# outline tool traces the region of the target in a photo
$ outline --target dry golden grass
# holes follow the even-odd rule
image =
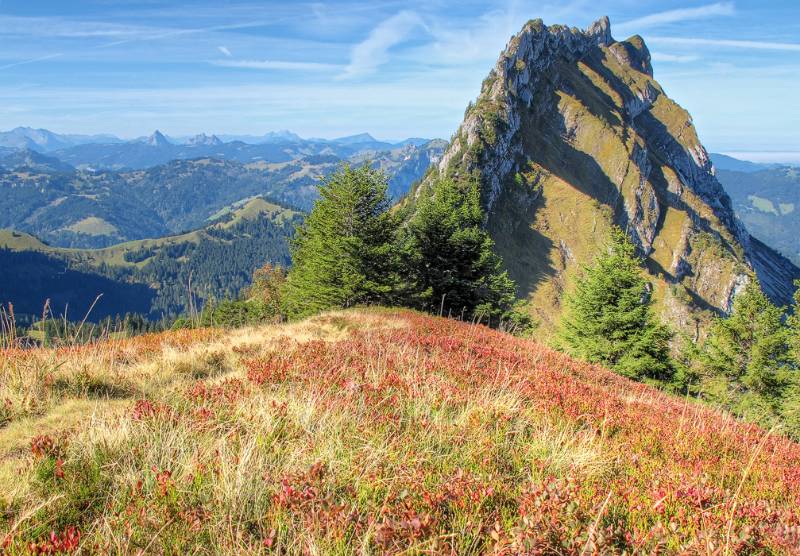
[[[301,323],[226,331],[202,330],[162,334],[71,349],[3,353],[0,394],[13,400],[0,435],[0,537],[7,553],[37,552],[193,554],[513,553],[778,552],[790,549],[800,520],[796,504],[800,498],[799,447],[703,408],[566,357],[535,344],[477,326],[400,311],[358,310],[328,313]],[[748,473],[740,462],[753,462]]]

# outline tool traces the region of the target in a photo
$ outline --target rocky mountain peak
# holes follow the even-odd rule
[[[596,44],[608,46],[615,42],[611,34],[611,28],[610,21],[608,16],[603,16],[592,24],[587,30],[588,35],[595,38]]]
[[[29,127],[18,127],[6,132],[0,132],[0,146],[6,146],[14,148],[28,148],[41,151],[48,151],[53,150],[67,146],[67,142],[61,137],[45,129],[37,129]]]
[[[489,230],[523,296],[532,298],[541,322],[553,324],[557,321],[560,293],[582,265],[590,262],[612,224],[624,228],[646,258],[656,296],[669,321],[692,332],[713,313],[728,310],[735,294],[755,273],[772,299],[785,304],[792,290],[790,278],[800,271],[776,253],[764,254],[762,245],[753,241],[733,213],[731,201],[715,177],[709,156],[699,139],[690,115],[670,98],[654,79],[650,53],[640,36],[615,42],[608,18],[602,18],[585,30],[531,20],[512,38],[483,83],[479,97],[467,107],[464,120],[438,165],[438,175],[479,180]],[[415,191],[418,196],[432,180],[432,176]]]
[[[288,130],[284,130],[274,131],[269,132],[264,135],[262,139],[263,141],[268,143],[289,142],[300,142],[304,140],[298,135]]]
[[[653,71],[650,52],[641,36],[635,35],[625,41],[612,44],[609,50],[618,60],[622,64],[628,66],[637,71],[644,73],[652,78],[653,76]]]
[[[373,143],[378,141],[372,136],[368,133],[362,133],[358,134],[334,139],[334,142],[351,145],[366,143]]]
[[[147,145],[156,147],[165,146],[171,144],[168,140],[159,130],[155,130],[145,141]]]
[[[188,145],[197,146],[218,146],[224,143],[215,135],[209,135],[202,133],[190,138],[187,142]]]

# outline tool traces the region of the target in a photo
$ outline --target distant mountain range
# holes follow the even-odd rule
[[[718,169],[717,177],[731,197],[737,215],[744,223],[750,233],[780,252],[796,264],[800,265],[800,199],[800,168],[780,166],[751,170],[738,171]]]
[[[280,161],[280,148],[267,148],[278,146],[289,149],[288,156],[293,157],[290,153],[351,155],[362,150],[388,150],[409,145],[420,146],[431,140],[420,138],[410,138],[395,142],[378,140],[366,133],[332,139],[305,139],[287,130],[269,132],[261,136],[249,135],[208,135],[204,133],[193,136],[171,138],[156,129],[151,135],[127,141],[111,135],[86,135],[60,134],[44,129],[18,127],[9,131],[0,132],[0,148],[28,149],[44,153],[59,152],[58,158],[77,166],[86,165],[108,168],[143,168],[178,158],[189,158],[214,154],[207,152],[193,152],[192,148],[210,147],[215,148],[223,147],[223,153],[237,151],[246,151],[237,155],[237,160],[248,162],[262,157],[272,161]],[[150,147],[165,151],[160,153],[150,152],[140,147]],[[263,148],[247,149],[256,145]],[[129,154],[130,149],[139,154]],[[223,146],[233,144],[230,148]]]
[[[0,132],[0,146],[21,149],[25,148],[45,152],[51,151],[88,143],[120,143],[125,141],[112,135],[86,135],[58,134],[45,129],[36,129],[28,127],[18,127],[9,131]]]
[[[800,231],[800,169],[790,164],[760,163],[745,161],[726,155],[714,153],[710,155],[716,170],[716,176],[733,201],[733,208],[750,233],[791,260],[795,265],[800,265],[800,241],[797,236]]]
[[[31,233],[54,245],[66,247],[98,248],[130,240],[158,237],[204,226],[220,212],[258,195],[300,210],[309,210],[316,198],[318,178],[332,172],[345,162],[360,164],[368,161],[386,172],[389,178],[389,193],[395,198],[402,196],[441,154],[447,143],[436,139],[421,146],[408,145],[385,151],[340,147],[332,152],[301,148],[291,152],[278,145],[253,146],[242,143],[227,143],[229,151],[218,151],[214,145],[175,146],[156,135],[152,146],[144,143],[129,143],[103,146],[131,162],[138,157],[154,160],[171,159],[166,162],[136,170],[80,170],[61,160],[64,150],[45,154],[28,149],[0,153],[0,192],[5,197],[0,209],[0,227]],[[273,149],[272,158],[239,156],[238,148]],[[175,156],[177,149],[183,149],[186,159]],[[71,149],[93,147],[85,144]]]
[[[735,171],[749,173],[770,169],[789,166],[797,166],[796,164],[790,163],[760,163],[739,159],[728,155],[717,153],[710,153],[710,157],[716,169],[720,170]]]
[[[387,172],[390,195],[397,200],[437,161],[448,144],[444,141],[412,138],[396,143],[379,141],[367,133],[333,140],[303,139],[290,132],[273,132],[257,138],[204,135],[175,139],[158,132],[130,142],[107,136],[70,136],[22,127],[0,135],[0,303],[14,302],[17,314],[39,315],[47,298],[56,316],[68,310],[76,318],[80,318],[99,292],[104,295],[91,316],[92,320],[133,311],[154,318],[184,312],[188,299],[187,283],[190,273],[199,306],[206,300],[235,296],[248,284],[253,270],[267,261],[284,265],[289,263],[288,239],[316,198],[318,180],[343,165],[369,163]]]
[[[444,150],[445,141],[411,138],[394,143],[378,140],[366,133],[335,139],[304,139],[288,131],[273,132],[260,136],[199,135],[174,139],[156,131],[149,136],[127,141],[109,136],[59,135],[43,129],[17,128],[7,132],[0,132],[0,159],[18,150],[34,151],[49,156],[80,170],[141,170],[168,163],[175,160],[185,160],[205,157],[247,163],[283,163],[315,156],[325,156],[330,160],[373,159],[377,161],[398,155],[415,157],[414,150],[434,154]]]
[[[133,283],[121,298],[138,302],[107,302],[110,308],[157,314],[180,312],[182,305],[173,274],[165,268],[178,247],[162,253],[159,264],[132,278],[129,268],[121,274],[118,265],[107,266],[108,256],[93,257],[103,263],[104,274],[86,266],[88,256],[65,255],[63,248],[108,249],[125,242],[167,237],[211,226],[226,214],[235,214],[255,201],[308,211],[316,198],[316,181],[345,163],[360,164],[368,161],[388,174],[390,196],[398,200],[434,165],[441,163],[449,143],[413,137],[399,142],[380,141],[366,133],[335,139],[304,139],[289,131],[270,132],[260,136],[208,135],[172,138],[160,132],[128,142],[109,135],[63,135],[40,129],[18,128],[0,134],[0,228],[31,234],[55,247],[32,249],[38,253],[28,260],[18,240],[14,255],[5,252],[6,272],[35,274],[35,269],[57,268],[67,259],[70,272],[83,273],[77,281],[116,291],[118,283]],[[800,227],[800,182],[797,169],[743,161],[721,154],[710,154],[718,179],[730,195],[735,212],[753,235],[790,258],[800,264],[800,250],[795,234]],[[272,239],[238,237],[239,227],[226,230],[227,241],[245,241],[243,251],[252,255],[259,240],[277,262],[288,258],[286,239],[292,230],[277,231],[265,223],[255,233],[268,235]],[[240,260],[236,278],[226,275],[230,288],[205,273],[210,286],[201,286],[205,298],[235,294],[246,282],[245,275],[253,269]],[[217,244],[206,243],[194,256],[201,257]],[[263,253],[254,257],[260,261],[267,260]],[[44,286],[52,288],[55,282],[49,279]],[[197,238],[196,232],[180,237]],[[515,257],[507,257],[514,268]],[[39,304],[41,295],[31,297]]]
[[[744,172],[754,172],[765,168],[767,166],[765,165],[748,161],[740,160],[730,156],[718,153],[711,153],[710,156],[712,162],[717,170],[726,170]]]

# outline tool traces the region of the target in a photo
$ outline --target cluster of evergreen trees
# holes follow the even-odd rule
[[[614,229],[608,246],[583,273],[572,292],[565,299],[566,306],[559,338],[562,349],[577,357],[606,366],[630,378],[651,381],[675,391],[692,395],[743,418],[769,427],[777,425],[787,434],[800,438],[800,291],[796,295],[793,310],[790,314],[770,302],[754,278],[736,298],[730,315],[715,318],[705,339],[699,343],[684,339],[678,342],[682,351],[676,354],[670,350],[673,333],[657,319],[652,309],[649,285],[642,274],[642,263],[628,237],[619,229]]]
[[[688,343],[679,366],[678,383],[691,393],[722,407],[745,419],[757,422],[766,427],[778,426],[782,431],[800,439],[800,291],[796,292],[791,310],[774,306],[763,292],[757,280],[753,280],[736,297],[729,317],[716,319],[710,329],[707,339],[699,346]]]
[[[440,314],[518,329],[531,324],[524,312],[518,310],[514,283],[502,269],[502,262],[493,251],[493,242],[482,228],[483,216],[477,183],[439,179],[416,199],[413,214],[409,215],[392,210],[384,174],[365,165],[357,168],[346,166],[320,184],[320,198],[296,234],[292,254],[293,265],[283,291],[282,306],[288,318],[299,318],[327,309],[369,304],[411,307]]]

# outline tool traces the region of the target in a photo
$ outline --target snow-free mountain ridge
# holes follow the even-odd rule
[[[425,192],[438,175],[460,180],[479,180],[487,218],[486,225],[519,288],[519,295],[531,299],[534,315],[546,328],[557,325],[562,294],[568,289],[582,266],[589,263],[602,247],[612,223],[626,230],[645,258],[654,296],[666,321],[697,335],[711,315],[729,310],[734,296],[756,274],[773,301],[788,304],[799,269],[762,243],[754,241],[734,213],[731,200],[717,180],[710,157],[699,140],[690,115],[670,98],[654,78],[650,52],[640,36],[616,42],[608,18],[600,19],[584,31],[560,25],[547,26],[540,20],[529,21],[510,41],[484,82],[478,99],[467,108],[464,120],[435,170],[414,193],[412,200]]]

